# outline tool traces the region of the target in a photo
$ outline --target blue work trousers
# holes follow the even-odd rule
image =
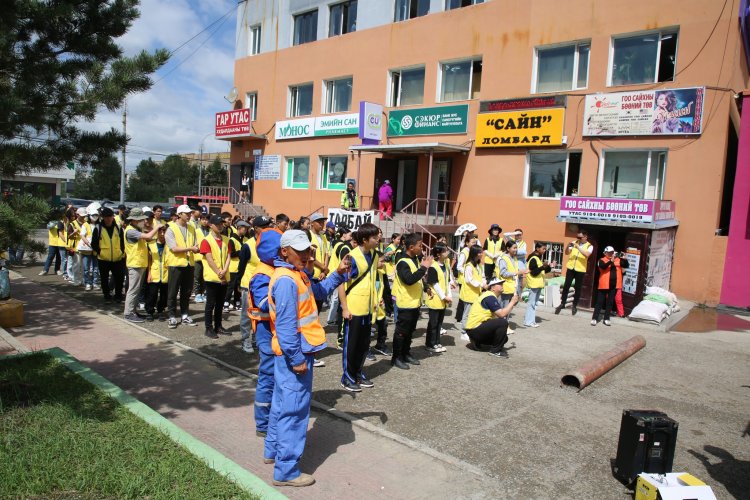
[[[254,412],[256,431],[264,432],[268,432],[269,420],[273,397],[274,387],[274,361],[276,357],[271,347],[271,335],[269,321],[262,321],[257,323],[257,328],[256,336],[258,345],[259,357],[258,380],[257,378],[254,407]]]

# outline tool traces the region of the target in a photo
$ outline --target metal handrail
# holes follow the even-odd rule
[[[400,213],[407,213],[415,217],[415,222],[418,222],[418,217],[424,217],[425,223],[433,225],[448,225],[457,224],[457,217],[461,206],[461,202],[453,200],[428,198],[416,198],[401,209]]]

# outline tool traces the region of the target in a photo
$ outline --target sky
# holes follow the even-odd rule
[[[127,170],[134,170],[140,161],[149,157],[155,160],[164,159],[167,154],[198,153],[203,140],[203,152],[225,152],[229,150],[229,142],[214,140],[214,121],[216,112],[228,110],[232,107],[224,98],[233,86],[234,54],[236,31],[236,0],[141,0],[141,15],[126,34],[118,40],[126,55],[134,55],[144,49],[150,51],[159,48],[174,50],[226,14],[224,18],[183,47],[179,48],[165,65],[151,77],[156,84],[147,92],[130,96],[127,101],[127,134],[130,138],[126,162]],[[97,130],[122,129],[122,112],[109,113],[104,110],[90,126]]]

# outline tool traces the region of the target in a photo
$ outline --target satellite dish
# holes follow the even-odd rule
[[[229,92],[225,98],[225,99],[233,105],[236,100],[238,95],[238,91],[236,87],[232,87],[232,88]]]

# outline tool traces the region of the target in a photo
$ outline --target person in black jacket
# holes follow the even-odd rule
[[[102,290],[105,302],[113,299],[112,292],[114,292],[114,300],[120,303],[123,299],[123,289],[126,267],[125,269],[124,236],[122,227],[115,223],[114,211],[106,207],[101,210],[102,221],[93,228],[91,246],[98,260]],[[119,258],[111,252],[101,252],[101,244],[102,234],[106,232],[109,242],[115,240],[115,232],[119,238],[120,254]],[[110,273],[113,278],[110,282]]]

